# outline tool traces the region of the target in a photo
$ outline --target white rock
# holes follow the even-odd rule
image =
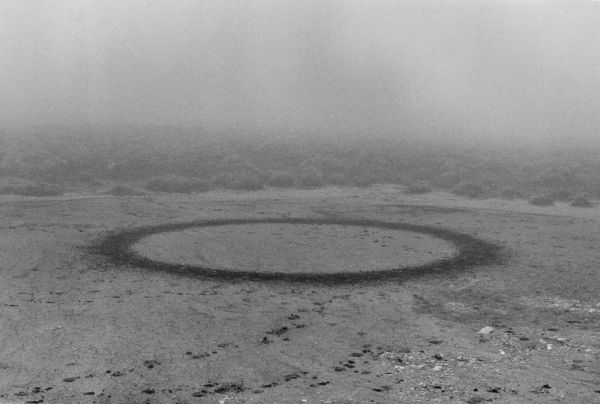
[[[477,332],[480,334],[488,334],[495,330],[494,329],[494,328],[490,326],[485,326],[487,327],[484,327]]]

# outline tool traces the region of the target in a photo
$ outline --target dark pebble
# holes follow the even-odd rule
[[[300,377],[298,374],[294,373],[295,374],[289,374],[283,377],[286,382],[289,381],[296,379]]]

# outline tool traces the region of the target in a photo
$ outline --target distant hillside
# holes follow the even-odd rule
[[[557,199],[569,200],[578,195],[600,198],[600,165],[595,158],[595,151],[587,150],[565,152],[489,148],[387,140],[378,142],[357,138],[345,141],[320,138],[287,137],[283,139],[268,137],[255,138],[211,134],[201,129],[184,129],[168,127],[136,128],[127,129],[57,128],[38,129],[26,132],[8,132],[3,134],[0,155],[0,178],[15,178],[44,185],[43,190],[91,185],[109,181],[135,181],[146,184],[148,191],[196,192],[217,188],[248,190],[260,189],[265,186],[311,188],[330,185],[367,186],[377,183],[403,184],[415,193],[438,189],[473,198],[501,197],[506,198],[527,198],[537,195],[552,195]]]

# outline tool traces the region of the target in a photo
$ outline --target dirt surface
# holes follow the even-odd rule
[[[213,192],[195,195],[109,198],[80,194],[59,198],[3,198],[0,202],[0,402],[96,403],[239,403],[488,402],[600,402],[600,298],[600,251],[600,211],[565,206],[533,207],[521,201],[467,200],[437,193],[416,197],[404,195],[397,187],[330,189],[312,191]],[[327,218],[332,216],[432,226],[468,234],[502,247],[508,254],[503,263],[432,273],[399,280],[369,281],[340,285],[206,279],[115,264],[90,249],[109,233],[135,227],[218,218]]]
[[[211,226],[157,234],[144,238],[133,247],[136,252],[153,260],[228,269],[240,269],[261,272],[292,272],[315,273],[358,272],[415,266],[451,257],[456,253],[456,249],[450,242],[425,234],[372,227],[355,226],[280,223],[255,223],[237,225]]]

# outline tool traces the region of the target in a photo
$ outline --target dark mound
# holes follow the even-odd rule
[[[581,196],[573,200],[570,205],[574,207],[583,207],[587,208],[592,207],[592,203],[586,198]]]
[[[118,185],[113,187],[105,193],[116,196],[139,196],[144,195],[144,193],[128,187],[123,185]]]
[[[529,200],[528,203],[532,205],[539,206],[550,206],[554,205],[554,199],[550,196],[538,196]]]
[[[339,219],[282,219],[274,218],[272,219],[219,219],[167,224],[137,228],[109,234],[94,247],[94,251],[107,257],[115,264],[131,266],[208,278],[214,278],[230,280],[237,279],[267,281],[309,282],[327,284],[352,283],[362,281],[391,280],[399,280],[431,273],[446,273],[476,266],[502,262],[503,257],[502,248],[469,235],[435,227],[395,222],[396,223],[367,220]],[[318,273],[268,273],[239,270],[227,270],[181,264],[177,264],[155,261],[135,253],[130,247],[143,238],[153,234],[183,230],[187,228],[260,223],[317,224],[369,227],[425,233],[450,242],[456,246],[458,253],[453,257],[422,265],[360,272]]]

